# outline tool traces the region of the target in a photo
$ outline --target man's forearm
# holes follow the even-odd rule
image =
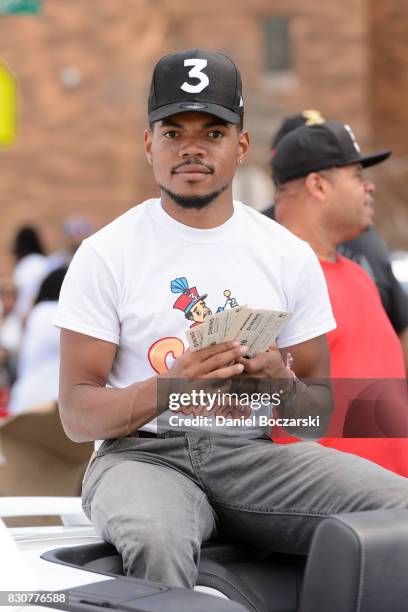
[[[317,438],[323,436],[326,432],[332,411],[333,403],[329,379],[308,379],[304,382],[295,377],[291,371],[284,367],[273,377],[263,378],[240,377],[236,379],[232,390],[241,393],[251,394],[256,393],[264,393],[279,399],[279,403],[274,405],[276,414],[283,419],[296,419],[299,423],[303,423],[307,420],[312,420],[313,425],[293,427],[285,426],[285,430],[289,433],[304,438]]]
[[[320,383],[316,381],[307,381],[307,384],[296,378],[289,383],[285,380],[287,386],[282,395],[282,400],[277,409],[279,416],[294,419],[307,419],[310,417],[317,424],[315,425],[302,427],[286,428],[287,432],[303,438],[308,438],[312,439],[324,436],[328,426],[333,407],[333,400],[330,387],[327,380]]]
[[[62,424],[67,435],[75,442],[81,442],[100,439],[106,439],[126,436],[156,417],[158,413],[157,400],[157,376],[121,389],[95,386],[88,384],[79,384],[74,386],[68,394],[60,393],[59,401]]]

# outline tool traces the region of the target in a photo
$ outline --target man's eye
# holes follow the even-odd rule
[[[163,136],[168,139],[172,139],[177,137],[178,135],[178,133],[174,130],[169,130],[171,131],[164,132]]]
[[[209,137],[212,138],[216,139],[221,138],[225,135],[224,134],[222,131],[218,130],[211,130],[208,134]]]

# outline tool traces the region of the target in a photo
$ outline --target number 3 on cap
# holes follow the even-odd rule
[[[184,66],[193,66],[193,68],[189,71],[188,75],[191,79],[195,78],[199,80],[199,83],[195,85],[192,85],[186,82],[181,85],[182,90],[188,93],[199,93],[205,89],[209,84],[209,77],[201,71],[207,66],[207,60],[201,59],[185,59],[184,62]]]

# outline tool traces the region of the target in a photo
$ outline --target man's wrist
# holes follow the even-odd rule
[[[283,404],[289,401],[293,400],[296,394],[296,383],[297,379],[293,371],[289,369],[284,366],[282,366],[279,370],[275,372],[275,378],[279,385],[279,390],[281,402]],[[276,388],[276,383],[274,385]]]

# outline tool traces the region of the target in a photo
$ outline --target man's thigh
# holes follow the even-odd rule
[[[162,465],[122,458],[117,454],[96,459],[106,466],[105,472],[99,465],[97,483],[92,487],[92,481],[86,483],[84,494],[85,509],[99,535],[105,540],[113,544],[122,556],[125,572],[139,578],[160,581],[177,586],[192,587],[196,577],[196,567],[199,562],[201,543],[216,534],[216,523],[215,514],[204,493],[193,481],[178,471]]]
[[[324,517],[342,512],[351,512],[384,508],[408,507],[408,480],[357,456],[326,448],[314,442],[302,442],[294,444],[276,444],[269,441],[242,441],[238,439],[214,436],[209,447],[202,439],[189,440],[197,474],[201,477],[210,500],[215,509],[224,531],[233,533],[256,545],[286,552],[306,553],[315,528]],[[193,446],[203,446],[202,452]]]
[[[189,534],[207,539],[211,536],[215,526],[215,514],[208,502],[205,493],[188,477],[176,470],[152,463],[123,458],[119,455],[112,455],[101,458],[106,465],[106,470],[100,469],[96,484],[89,483],[89,491],[84,490],[84,507],[103,537],[109,541],[112,522],[124,521],[129,529],[137,530],[141,527],[153,533],[168,530],[175,534],[182,532],[185,536]]]

